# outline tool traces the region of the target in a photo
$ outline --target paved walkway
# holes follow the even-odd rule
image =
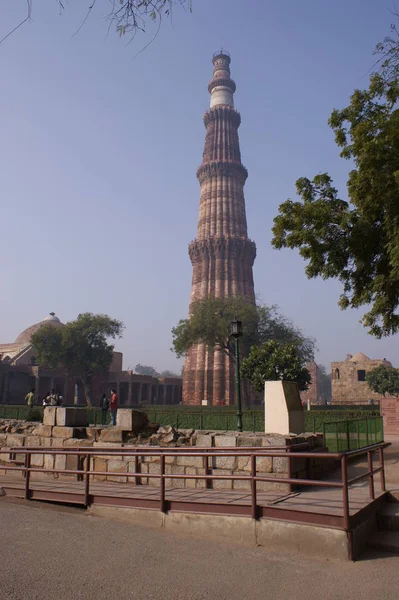
[[[257,505],[263,507],[274,507],[285,510],[339,517],[343,517],[343,497],[341,488],[313,488],[297,492],[284,492],[262,491],[257,492]],[[184,488],[166,488],[166,501],[191,504],[218,505],[225,505],[224,513],[229,514],[229,507],[251,507],[251,494],[245,491],[216,489],[212,490]],[[146,485],[130,485],[126,483],[119,484],[115,482],[90,482],[90,494],[95,504],[97,498],[127,498],[153,503],[157,509],[160,498],[160,488]],[[76,495],[75,502],[84,502],[84,483],[62,478],[43,481],[36,480],[32,477],[30,481],[30,489],[39,492],[60,492],[64,494],[80,494],[80,501]],[[369,504],[370,500],[367,480],[361,480],[353,485],[349,491],[349,504],[350,514],[353,515]],[[16,476],[9,472],[9,474],[0,476],[0,487],[4,486],[6,490],[11,487],[24,498],[25,480],[20,476]],[[353,465],[351,469],[351,476],[355,476],[359,471],[363,471],[363,465],[358,466]],[[375,498],[381,494],[378,475],[375,479]],[[73,498],[66,498],[65,502],[72,502]]]
[[[111,598],[139,600],[264,600],[336,600],[341,597],[350,600],[397,600],[399,585],[399,557],[370,554],[361,561],[355,563],[337,562],[324,559],[303,559],[269,552],[264,548],[249,548],[190,538],[110,520],[90,517],[83,510],[13,501],[0,497],[1,542],[0,547],[0,600],[107,600]]]

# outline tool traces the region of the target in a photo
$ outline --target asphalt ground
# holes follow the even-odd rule
[[[362,600],[399,600],[399,556],[368,553],[361,561],[354,563],[277,554],[264,548],[248,548],[236,545],[194,539],[117,521],[89,516],[82,509],[0,498],[0,600],[111,600],[116,599],[155,600],[336,600],[340,598]]]

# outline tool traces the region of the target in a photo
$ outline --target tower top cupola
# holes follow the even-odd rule
[[[210,108],[219,105],[226,105],[234,108],[234,102],[233,95],[236,89],[235,83],[230,76],[230,68],[229,66],[231,61],[230,54],[222,48],[221,50],[214,53],[212,62],[214,66],[213,77],[209,83],[208,90],[211,95],[210,102]]]

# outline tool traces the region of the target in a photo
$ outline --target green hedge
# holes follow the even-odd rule
[[[180,407],[152,407],[142,408],[147,414],[151,422],[182,428],[226,430],[236,430],[237,426],[236,410],[229,407],[211,409],[199,407]],[[310,432],[322,432],[324,423],[333,421],[348,420],[370,417],[379,416],[379,409],[369,410],[354,409],[341,411],[329,410],[305,411],[305,431]],[[243,414],[243,420],[244,430],[251,431],[264,431],[264,408],[255,409],[244,409]]]
[[[371,411],[375,411],[379,409],[379,404],[371,405],[357,405],[353,404],[343,405],[338,404],[334,405],[330,404],[326,406],[326,405],[321,404],[312,406],[312,411],[325,411],[325,410],[341,412],[350,411],[348,412],[359,410],[367,412]]]
[[[5,405],[0,404],[0,419],[15,419],[22,420],[41,421],[43,417],[43,408],[39,406],[35,406],[31,409],[24,405],[19,406]]]
[[[140,408],[147,414],[150,421],[162,425],[171,425],[178,428],[221,430],[237,430],[237,424],[236,408],[228,407],[215,408],[180,406],[150,406]],[[350,409],[342,410],[318,410],[305,412],[305,431],[310,432],[322,432],[324,424],[328,422],[360,419],[368,417],[379,416],[379,409]],[[43,407],[34,407],[29,415],[29,409],[25,406],[0,405],[0,418],[15,419],[28,419],[41,420],[43,412]],[[243,425],[245,431],[264,431],[264,408],[243,409]],[[88,412],[89,422],[93,424],[101,424],[101,411],[97,408],[89,408]]]

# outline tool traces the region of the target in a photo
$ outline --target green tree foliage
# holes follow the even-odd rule
[[[145,365],[137,364],[134,369],[134,372],[137,374],[154,377],[157,378],[159,377],[159,374],[155,368],[151,366],[147,365]]]
[[[243,329],[243,336],[241,346],[246,356],[253,345],[261,345],[271,339],[275,339],[281,343],[294,345],[298,350],[304,362],[314,359],[315,341],[308,337],[288,319],[280,314],[275,306],[255,305],[242,297],[215,298],[213,296],[196,302],[192,305],[190,318],[182,320],[172,330],[174,352],[180,357],[184,356],[193,345],[204,342],[210,350],[219,349],[234,358],[234,342],[230,336],[230,329],[231,321],[237,318],[242,321]]]
[[[87,405],[91,406],[91,392],[93,375],[107,372],[112,362],[114,346],[108,343],[109,339],[121,338],[125,326],[122,322],[101,314],[84,313],[79,315],[75,321],[71,321],[61,328],[55,328],[50,325],[43,326],[32,336],[31,341],[37,361],[41,365],[53,368],[62,367],[71,375],[79,378],[84,386]]]
[[[281,344],[274,340],[270,340],[261,346],[253,346],[247,358],[243,360],[241,371],[242,377],[250,381],[254,389],[259,392],[263,391],[265,381],[275,381],[280,380],[297,382],[300,391],[306,391],[311,381],[311,377],[309,372],[304,365],[303,359],[298,351],[297,347],[291,344]]]
[[[399,370],[387,365],[380,365],[366,374],[366,380],[370,388],[375,392],[384,396],[387,394],[399,397]]]
[[[320,276],[324,279],[335,278],[343,283],[343,293],[339,302],[341,308],[369,307],[361,322],[372,334],[378,337],[394,334],[399,328],[398,302],[399,298],[399,111],[397,106],[399,86],[397,77],[388,79],[384,71],[371,76],[368,89],[354,91],[347,108],[332,111],[329,123],[335,134],[335,141],[341,149],[341,157],[352,160],[354,167],[350,172],[347,184],[349,203],[339,198],[331,179],[327,173],[317,175],[311,180],[302,176],[295,184],[301,201],[286,200],[279,208],[279,214],[274,220],[272,245],[276,248],[296,248],[307,262],[305,272],[309,278]]]

